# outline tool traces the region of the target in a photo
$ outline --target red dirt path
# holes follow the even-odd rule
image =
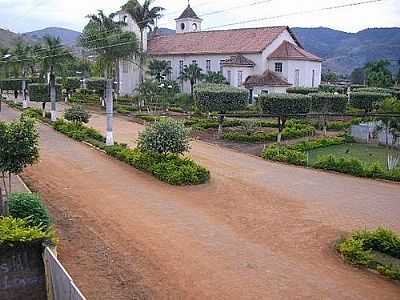
[[[63,262],[89,299],[380,299],[400,299],[400,285],[374,274],[356,269],[343,263],[333,250],[333,244],[343,233],[359,228],[387,225],[400,232],[400,185],[326,173],[267,162],[261,159],[199,142],[194,142],[192,156],[211,170],[212,178],[210,184],[194,187],[172,187],[90,148],[67,138],[41,125],[41,162],[25,171],[24,178],[37,190],[43,194],[55,218],[61,239],[59,252]],[[115,124],[117,141],[133,143],[142,126],[119,119]],[[91,125],[103,129],[104,116],[95,115]],[[13,117],[17,114],[7,109],[0,115],[0,119]]]

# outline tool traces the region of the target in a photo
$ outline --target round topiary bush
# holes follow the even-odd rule
[[[73,105],[73,106],[67,109],[64,114],[64,118],[69,121],[80,124],[83,123],[88,123],[89,121],[90,116],[89,112],[85,110],[83,106],[79,105]]]
[[[9,211],[10,215],[16,218],[27,219],[29,224],[33,226],[43,226],[47,229],[51,224],[51,220],[47,208],[43,204],[41,198],[38,194],[26,193],[15,193],[11,194],[9,204]]]
[[[144,130],[139,136],[138,147],[141,150],[156,153],[163,155],[168,154],[173,154],[177,155],[182,154],[190,150],[190,142],[189,131],[182,122],[167,118],[165,118],[155,122]]]

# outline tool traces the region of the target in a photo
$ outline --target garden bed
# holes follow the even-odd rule
[[[379,228],[374,231],[366,231],[368,230],[354,232],[348,237],[340,241],[337,245],[337,250],[348,263],[358,266],[378,271],[381,274],[395,280],[400,280],[400,236],[392,231],[384,228]]]
[[[307,141],[292,145],[284,145],[272,144],[263,151],[262,156],[264,159],[292,164],[302,166],[338,172],[360,177],[364,177],[378,179],[382,179],[394,181],[400,181],[400,167],[390,171],[385,169],[379,161],[373,161],[367,151],[358,151],[359,156],[353,156],[350,149],[348,155],[346,153],[354,144],[351,138],[344,136],[343,137],[325,138],[313,141]],[[331,147],[342,149],[347,149],[343,151],[346,156],[336,155],[328,150]],[[318,152],[323,153],[323,151],[329,155],[317,155]],[[355,147],[359,150],[360,145]]]

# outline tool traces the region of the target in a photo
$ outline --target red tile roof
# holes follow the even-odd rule
[[[148,50],[151,55],[158,56],[164,55],[217,54],[235,54],[239,53],[243,54],[260,53],[277,38],[280,34],[286,30],[290,31],[288,27],[283,26],[277,27],[251,28],[243,29],[223,30],[186,33],[177,34],[172,36],[156,36],[149,40]]]
[[[263,75],[257,75],[249,76],[246,80],[244,84],[246,88],[250,88],[264,86],[281,86],[286,87],[291,86],[291,84],[272,71],[266,70]]]
[[[232,56],[229,59],[225,60],[223,64],[226,66],[245,66],[254,67],[256,64],[251,60],[247,58],[240,54]]]
[[[322,59],[308,52],[294,44],[291,43],[287,41],[285,41],[267,58],[270,59],[295,60],[300,60],[313,61],[322,62]]]

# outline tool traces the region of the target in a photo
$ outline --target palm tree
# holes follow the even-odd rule
[[[97,63],[103,70],[106,82],[106,102],[107,124],[107,145],[114,145],[112,122],[113,122],[113,98],[112,100],[113,76],[116,71],[119,60],[129,58],[139,51],[136,36],[127,32],[123,32],[122,28],[126,25],[124,22],[114,22],[115,14],[107,16],[100,9],[97,15],[89,15],[88,17],[90,20],[84,29],[80,39],[80,44],[90,51],[94,51],[97,55]]]
[[[149,72],[150,76],[154,77],[158,82],[160,82],[164,80],[171,74],[172,68],[168,62],[164,60],[157,60],[155,59],[149,62]]]
[[[72,56],[68,50],[64,48],[59,37],[55,38],[50,36],[45,36],[44,38],[43,51],[38,55],[42,65],[42,72],[49,72],[50,97],[51,103],[51,121],[57,121],[56,108],[56,78],[55,71],[61,69],[63,65],[67,60],[72,59]]]
[[[28,107],[27,97],[26,88],[27,90],[26,80],[26,76],[29,69],[32,64],[31,53],[31,47],[20,42],[16,46],[13,52],[13,60],[15,60],[15,66],[18,71],[18,75],[22,75],[22,85],[21,90],[22,88],[23,102],[23,107],[24,109]]]
[[[144,33],[145,29],[152,30],[152,26],[155,26],[156,20],[162,17],[162,13],[164,10],[164,8],[156,6],[151,8],[151,6],[155,0],[145,0],[142,6],[137,0],[129,0],[126,4],[122,6],[122,10],[126,12],[136,23],[139,28],[140,32],[140,47],[139,76],[139,84],[143,83],[144,77],[144,73],[143,69],[144,65]]]
[[[185,66],[182,73],[181,74],[180,79],[184,81],[189,81],[191,86],[191,95],[193,99],[193,97],[194,85],[198,82],[204,78],[204,74],[202,73],[202,69],[196,64],[192,64],[188,66]]]

